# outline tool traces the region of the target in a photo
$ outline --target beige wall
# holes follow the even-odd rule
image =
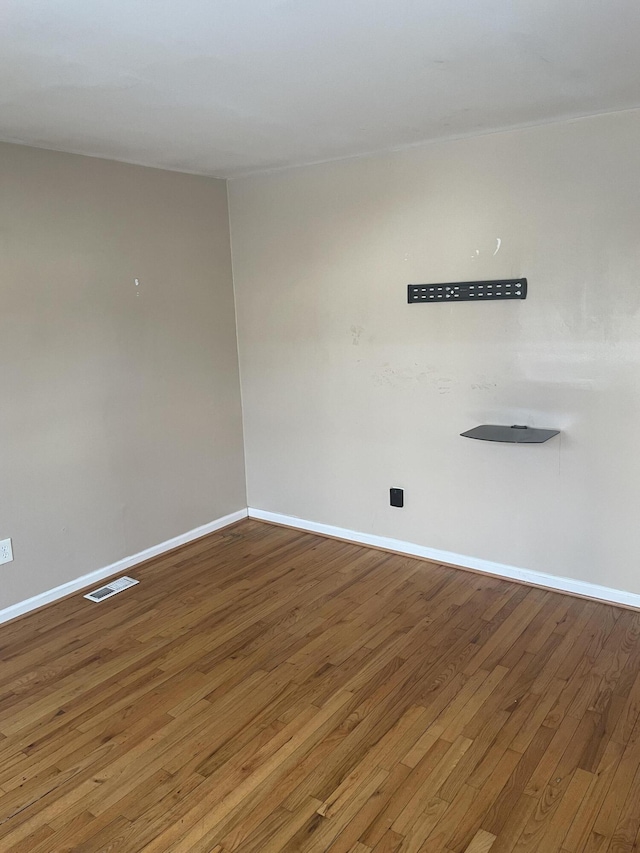
[[[4,144],[0,150],[0,537],[13,537],[15,562],[0,567],[0,609],[246,506],[241,421],[225,182]]]
[[[635,111],[232,181],[230,197],[250,506],[531,569],[640,592],[640,523],[640,112]],[[406,304],[406,283],[453,281],[528,276],[530,291],[527,301],[427,306]],[[460,439],[460,431],[490,422],[560,428],[563,437],[532,448]],[[388,507],[388,487],[404,486],[406,506],[401,510]]]

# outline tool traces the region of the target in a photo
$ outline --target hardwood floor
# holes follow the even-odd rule
[[[507,853],[622,853],[640,848],[640,614],[253,521],[245,521],[149,562],[132,573],[141,584],[98,605],[74,596],[0,628],[0,850],[33,853],[124,851],[199,853]]]

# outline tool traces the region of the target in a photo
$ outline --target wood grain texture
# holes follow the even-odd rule
[[[640,614],[248,519],[148,562],[134,572],[141,584],[98,605],[76,595],[0,628],[0,850],[30,853],[167,853],[512,853],[624,853],[640,845]]]

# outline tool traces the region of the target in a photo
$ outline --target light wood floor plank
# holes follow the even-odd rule
[[[76,595],[0,627],[0,850],[30,853],[399,853],[610,853],[634,850],[640,841],[640,614],[247,519],[132,569],[140,585],[97,605]]]

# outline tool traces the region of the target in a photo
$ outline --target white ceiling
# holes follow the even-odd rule
[[[0,0],[0,139],[216,176],[326,160],[439,139],[640,106],[640,2],[636,0]]]

